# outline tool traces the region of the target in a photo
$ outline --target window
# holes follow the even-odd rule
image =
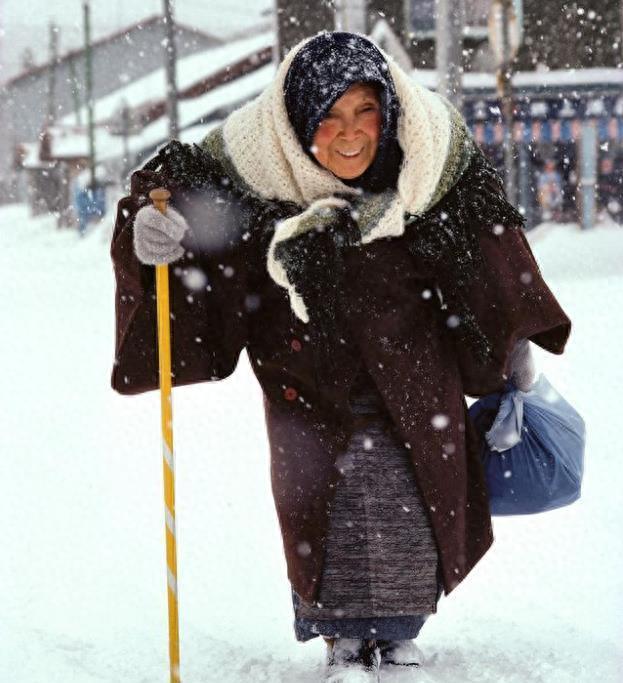
[[[436,24],[437,10],[437,0],[408,0],[407,5],[410,9],[410,15],[408,23],[412,32],[417,36],[434,36]],[[491,0],[463,0],[465,11],[465,35],[483,37],[487,35],[487,26]],[[515,0],[515,5],[521,5],[521,0]]]
[[[416,35],[429,35],[434,34],[436,19],[436,0],[410,0],[410,17],[408,23],[412,32]]]

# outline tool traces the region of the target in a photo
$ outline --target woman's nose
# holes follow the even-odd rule
[[[358,134],[358,129],[355,121],[347,121],[343,123],[342,129],[340,133],[340,137],[349,140],[355,140]]]

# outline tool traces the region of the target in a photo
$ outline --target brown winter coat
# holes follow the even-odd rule
[[[189,190],[152,170],[134,172],[130,195],[120,200],[111,251],[117,280],[116,305],[117,334],[112,386],[122,395],[158,389],[154,268],[140,264],[133,251],[132,219],[152,188],[163,184],[173,191],[173,201],[196,233],[185,242],[186,256],[171,266],[173,385],[222,380],[233,372],[244,347],[262,389],[270,447],[272,489],[282,533],[289,578],[296,592],[309,603],[317,597],[333,496],[340,473],[334,462],[347,446],[351,425],[347,392],[362,362],[376,383],[411,455],[417,481],[429,514],[438,549],[446,594],[460,583],[492,544],[491,522],[477,439],[467,413],[465,394],[478,396],[503,388],[511,348],[519,338],[527,338],[553,353],[563,353],[571,323],[545,284],[521,228],[507,224],[501,234],[485,216],[468,227],[476,232],[484,260],[465,298],[494,347],[493,360],[484,365],[455,339],[435,293],[435,273],[406,250],[405,243],[417,235],[407,228],[404,235],[350,248],[346,256],[347,279],[342,298],[349,334],[337,351],[339,372],[335,378],[316,377],[307,325],[293,314],[286,291],[272,282],[265,269],[266,240],[254,238],[260,227],[288,213],[286,204],[246,205],[227,189]],[[234,222],[237,236],[220,249],[202,248],[195,234],[229,229]],[[189,287],[189,277],[201,270],[208,280],[199,290]],[[451,210],[452,189],[444,201],[429,211]],[[458,183],[473,183],[467,172]]]

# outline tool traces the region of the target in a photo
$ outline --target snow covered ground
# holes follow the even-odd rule
[[[158,396],[120,397],[108,386],[113,352],[113,280],[107,245],[111,218],[80,240],[74,231],[56,231],[52,217],[30,219],[24,206],[0,208],[0,267],[3,274],[1,356],[0,514],[4,524],[0,570],[0,680],[15,683],[151,683],[168,680],[164,539]],[[495,519],[496,544],[470,576],[450,597],[443,599],[418,640],[427,657],[426,674],[399,680],[480,683],[608,683],[623,680],[623,536],[621,531],[623,477],[620,413],[623,373],[620,355],[623,332],[623,228],[601,227],[581,233],[573,226],[556,226],[537,234],[534,246],[546,278],[575,324],[565,356],[537,355],[552,384],[584,414],[589,432],[583,499],[571,507],[530,518]],[[269,458],[259,389],[244,354],[236,374],[224,382],[181,389],[174,394],[182,675],[184,683],[319,682],[325,646],[319,638],[302,645],[294,640],[289,588],[269,483]]]

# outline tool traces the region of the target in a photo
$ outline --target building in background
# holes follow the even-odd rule
[[[177,65],[179,139],[185,142],[199,143],[208,132],[233,110],[262,91],[274,76],[273,57],[274,34],[269,31],[213,47],[179,59]],[[154,71],[97,99],[93,102],[95,146],[98,151],[96,168],[98,184],[115,185],[122,192],[129,179],[130,172],[169,140],[165,85],[165,67],[162,63]],[[14,177],[21,185],[23,199],[28,201],[34,214],[51,211],[57,215],[59,226],[77,225],[76,197],[84,198],[88,179],[89,141],[87,126],[76,124],[75,114],[69,113],[49,126],[32,141],[18,144],[14,160]],[[82,108],[78,112],[84,122],[85,112]]]
[[[523,19],[523,41],[515,61],[515,70],[528,71],[544,65],[552,69],[605,67],[620,68],[623,62],[623,8],[620,0],[582,0],[578,2],[563,0],[514,0]],[[416,68],[435,69],[436,0],[368,0],[368,31],[379,17],[384,18],[394,27],[409,53]],[[462,0],[465,10],[464,49],[463,71],[494,72],[493,61],[488,42],[488,22],[491,0]]]
[[[50,122],[48,116],[50,72],[54,71],[54,84],[55,122],[84,106],[85,50],[80,48],[60,56],[54,65],[49,62],[32,68],[15,76],[0,86],[0,127],[3,131],[0,141],[0,201],[7,201],[15,188],[11,164],[16,146],[36,139]],[[92,49],[93,77],[93,99],[99,99],[159,68],[162,64],[164,28],[160,16],[153,16],[93,42]],[[222,44],[220,39],[186,26],[177,25],[176,32],[179,57],[183,57]],[[86,123],[83,115],[82,121],[76,120],[77,125]]]
[[[513,64],[515,156],[519,179],[518,196],[513,198],[526,215],[528,227],[538,223],[547,213],[539,201],[539,179],[553,163],[562,183],[562,203],[558,214],[562,220],[578,220],[581,210],[581,189],[594,185],[598,206],[623,206],[623,2],[619,0],[582,0],[578,3],[559,0],[514,0],[522,22],[522,41]],[[504,165],[502,142],[504,129],[494,74],[495,62],[489,43],[487,22],[492,0],[464,0],[465,24],[463,39],[463,113],[483,150],[502,172]],[[415,67],[414,77],[436,90],[435,55],[436,29],[436,0],[368,0],[368,30],[380,17],[388,22],[402,41]],[[584,166],[583,176],[579,169],[580,150],[589,130],[596,146],[584,147],[584,159],[592,158]],[[611,216],[620,222],[623,211],[610,211]]]

